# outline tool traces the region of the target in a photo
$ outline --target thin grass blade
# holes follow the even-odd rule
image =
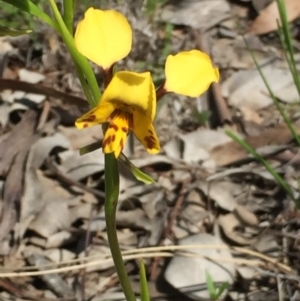
[[[140,277],[140,286],[141,300],[144,301],[150,301],[150,299],[148,287],[146,273],[145,267],[143,262],[141,259],[140,266],[140,273],[139,271]]]
[[[250,54],[261,77],[269,93],[269,94],[273,100],[276,107],[280,113],[292,134],[298,145],[300,146],[300,138],[297,133],[295,129],[292,124],[291,120],[289,118],[285,113],[280,104],[278,100],[274,94],[271,88],[258,63],[252,51],[247,43],[247,42],[244,38],[245,43]]]
[[[246,149],[249,153],[267,169],[277,182],[285,191],[294,202],[299,209],[300,207],[300,202],[299,200],[295,198],[294,194],[290,187],[284,180],[268,162],[261,156],[248,144],[233,133],[232,132],[227,130],[226,134],[236,142]]]

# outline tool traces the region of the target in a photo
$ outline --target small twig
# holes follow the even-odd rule
[[[277,282],[278,298],[279,301],[283,301],[285,299],[284,296],[283,288],[283,284],[282,280],[280,276],[277,276],[276,278]]]
[[[211,90],[214,97],[213,97],[215,104],[216,109],[218,113],[219,121],[222,125],[226,122],[230,123],[232,122],[232,118],[230,113],[226,102],[221,93],[221,88],[219,83],[213,83],[211,87]],[[206,44],[204,43],[203,38],[203,34],[197,30],[193,28],[193,33],[195,37],[197,45],[199,49],[200,50],[208,54],[210,53],[210,52]]]
[[[178,215],[180,209],[184,200],[185,190],[186,192],[187,185],[190,181],[189,179],[188,181],[184,181],[180,190],[178,198],[170,216],[170,217],[167,228],[166,229],[164,235],[165,238],[169,236],[171,234],[173,225],[175,220]]]
[[[52,163],[50,158],[48,157],[45,161],[47,167],[57,178],[63,182],[64,182],[69,185],[75,186],[85,191],[100,197],[99,204],[97,205],[101,205],[104,204],[105,196],[104,192],[100,191],[97,190],[87,186],[80,182],[69,178],[62,174],[56,166]]]
[[[93,205],[92,205],[90,210],[89,217],[87,225],[87,229],[86,233],[85,242],[84,257],[87,258],[89,254],[88,247],[91,235],[91,224],[92,216],[94,209],[95,209]],[[81,291],[82,301],[85,301],[86,299],[85,292],[86,272],[86,268],[83,268],[82,271],[81,287]]]
[[[169,236],[172,232],[172,228],[175,220],[178,214],[184,200],[184,196],[187,185],[190,181],[190,180],[183,182],[175,205],[170,216],[170,218],[167,226],[164,233],[163,238],[163,239]],[[150,278],[151,280],[155,280],[157,278],[158,274],[158,266],[160,258],[156,257],[155,259],[154,257],[153,263],[151,269],[151,274]]]
[[[284,272],[290,274],[294,272],[290,267],[278,262],[272,258],[254,251],[238,247],[231,248],[226,245],[182,245],[178,246],[167,246],[146,248],[124,251],[122,253],[124,260],[131,260],[140,258],[171,257],[175,257],[174,250],[182,251],[176,253],[176,256],[199,258],[206,258],[206,259],[218,262],[229,262],[241,265],[252,266],[259,268],[259,267],[263,267],[265,272],[266,264],[259,260],[239,258],[220,258],[220,256],[203,256],[199,253],[187,252],[185,251],[189,249],[222,249],[240,251],[245,254],[250,254],[263,260],[275,265],[275,267]],[[105,264],[112,261],[112,257],[109,258],[99,259],[75,265],[45,270],[25,272],[20,272],[0,273],[0,278],[12,278],[17,277],[38,276],[56,273],[63,273],[76,270],[77,271],[83,268]],[[297,276],[292,275],[288,278],[298,279]],[[131,253],[131,255],[127,255]]]
[[[49,102],[47,101],[45,101],[43,107],[42,112],[40,116],[39,121],[37,128],[37,131],[40,131],[44,126],[48,118],[50,111],[51,107]]]

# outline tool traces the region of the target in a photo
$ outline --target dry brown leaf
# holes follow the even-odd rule
[[[240,205],[236,205],[234,213],[238,219],[242,219],[240,220],[247,225],[252,226],[258,226],[259,222],[259,221],[256,215],[250,211],[244,206]]]
[[[59,154],[61,161],[61,165],[57,166],[60,172],[69,178],[76,181],[83,179],[96,173],[104,171],[104,155],[101,148],[82,156],[79,154],[78,150],[68,150]]]
[[[160,18],[162,21],[178,25],[183,25],[198,29],[200,28],[204,30],[209,28],[219,23],[230,16],[230,7],[227,1],[221,0],[208,0],[198,1],[191,0],[187,1],[171,1],[167,4],[163,8],[160,12]]]
[[[51,291],[55,293],[58,297],[68,298],[72,298],[74,294],[73,292],[65,280],[58,274],[52,274],[54,273],[51,274],[43,275],[42,278]],[[46,270],[43,266],[48,264],[52,262],[48,259],[48,258],[41,254],[33,254],[27,258],[29,263],[34,266],[38,268],[40,270]]]
[[[40,134],[36,132],[36,129],[40,115],[40,111],[36,110],[31,110],[24,114],[21,121],[17,124],[6,140],[2,141],[0,148],[0,173],[4,174],[8,173],[4,184],[3,193],[3,205],[1,209],[1,218],[0,223],[1,225],[0,240],[1,241],[8,235],[20,217],[20,204],[24,186],[24,178],[23,171],[25,166],[28,153],[31,146],[38,138]]]
[[[286,124],[278,124],[276,127],[264,130],[260,135],[256,136],[247,137],[245,140],[250,146],[256,150],[265,146],[278,146],[288,144],[293,140],[293,136],[288,128]],[[217,166],[224,166],[238,161],[247,158],[249,154],[242,146],[235,142],[233,141],[224,144],[216,147],[211,150],[210,155],[215,162]],[[294,125],[297,133],[300,133],[300,129],[298,125]]]
[[[273,1],[270,5],[266,7],[254,21],[251,26],[248,30],[248,32],[254,33],[259,35],[268,33],[272,31],[277,30],[277,20],[280,20],[279,14],[276,1]],[[287,14],[287,18],[289,22],[295,20],[300,14],[300,4],[299,0],[285,0],[285,5]]]
[[[248,245],[252,244],[255,240],[255,238],[249,237],[247,234],[239,232],[237,229],[242,229],[243,225],[240,220],[236,217],[234,213],[230,213],[228,214],[219,216],[218,221],[219,226],[221,227],[225,236],[234,242],[240,245]]]
[[[218,205],[220,207],[225,210],[232,212],[235,208],[237,204],[237,201],[234,194],[238,194],[241,188],[241,186],[237,184],[227,181],[213,181],[209,182],[203,181],[199,181],[199,183],[197,187],[210,199],[214,200]]]
[[[25,186],[24,193],[22,197],[21,208],[21,218],[20,216],[22,230],[20,236],[25,231],[28,224],[26,220],[30,217],[33,218],[35,214],[39,212],[44,205],[44,201],[43,196],[44,191],[55,185],[53,181],[49,179],[44,177],[42,173],[38,171],[38,170],[46,158],[53,148],[57,147],[68,148],[69,146],[68,142],[64,136],[58,133],[55,134],[55,135],[47,137],[41,138],[35,143],[32,146],[28,158],[26,166],[25,175]]]
[[[43,186],[42,187],[42,196],[40,201],[43,205],[39,212],[35,214],[34,220],[32,222],[28,227],[37,233],[42,237],[50,238],[48,237],[61,230],[67,229],[71,224],[71,219],[70,212],[68,208],[68,202],[71,199],[71,195],[54,181],[45,178],[46,181],[40,182]]]
[[[46,248],[50,249],[51,248],[57,248],[67,243],[65,242],[69,242],[74,240],[74,236],[71,232],[65,231],[61,231],[54,234],[47,238],[47,241],[45,247]]]
[[[251,0],[252,4],[256,11],[260,12],[261,11],[264,9],[273,2],[275,1],[273,0]]]
[[[20,91],[30,93],[46,95],[51,98],[51,102],[52,108],[54,108],[61,119],[61,124],[68,125],[74,125],[75,119],[79,117],[89,109],[89,104],[83,98],[56,90],[50,87],[45,86],[41,84],[33,84],[18,80],[0,79],[0,91],[9,89],[15,91]]]
[[[279,257],[280,255],[280,248],[278,244],[275,236],[271,234],[265,233],[265,235],[260,235],[255,243],[252,245],[254,249],[261,253],[266,254],[273,257]]]
[[[74,127],[69,127],[59,126],[59,132],[61,132],[69,141],[71,145],[71,148],[76,150],[80,148],[98,141],[101,141],[103,137],[103,132],[100,124],[92,127],[80,130]]]
[[[241,70],[233,74],[222,83],[222,95],[228,99],[228,104],[237,108],[245,107],[250,108],[255,111],[270,106],[273,102],[273,101],[257,69],[249,69],[247,70]],[[285,67],[283,68],[274,64],[267,64],[261,69],[274,95],[282,101],[288,103],[293,103],[298,97],[298,93],[293,81],[293,79],[289,69]]]
[[[164,275],[165,279],[174,287],[193,300],[209,300],[209,292],[206,285],[206,274],[208,271],[215,283],[221,283],[228,282],[229,284],[233,282],[236,274],[235,265],[230,259],[233,259],[230,250],[214,248],[211,249],[202,248],[198,249],[190,249],[191,253],[200,257],[188,257],[174,256],[168,265]],[[219,237],[204,233],[199,233],[179,240],[179,245],[219,245],[225,245]],[[221,296],[218,300],[223,300]],[[217,261],[213,259],[217,257]],[[221,295],[224,297],[226,293]]]
[[[53,195],[53,198],[49,198],[44,207],[30,225],[29,228],[39,234],[40,236],[47,237],[55,233],[59,230],[67,229],[71,225],[68,208],[65,200],[57,195]]]
[[[52,261],[56,263],[65,262],[74,259],[76,255],[72,252],[68,250],[64,249],[58,249],[54,248],[56,249],[50,249],[45,251],[44,254],[46,256]]]

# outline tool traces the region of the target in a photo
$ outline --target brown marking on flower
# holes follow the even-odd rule
[[[128,131],[128,127],[122,127],[121,130],[125,133],[129,132]]]
[[[112,142],[115,137],[114,138],[115,135],[111,136],[109,136],[105,139],[104,139],[102,143],[102,147],[105,148],[105,146],[106,146]]]
[[[129,113],[128,112],[127,117],[128,125],[130,129],[133,129],[134,127],[133,115]]]
[[[153,149],[155,145],[156,140],[155,139],[152,135],[148,135],[150,136],[146,136],[144,139],[145,143],[146,142],[148,150],[149,149]]]
[[[153,131],[149,129],[148,128],[148,133],[152,136],[153,135]]]
[[[112,128],[116,131],[120,130],[119,129],[119,127],[114,123],[112,121],[109,125],[109,128]]]
[[[87,122],[91,122],[95,121],[96,117],[94,114],[92,114],[87,117],[83,119],[82,120],[82,121]]]
[[[89,127],[89,126],[86,122],[84,125],[83,123],[83,128],[85,128]]]
[[[120,145],[121,151],[124,147],[124,144],[123,137],[120,141]]]
[[[117,136],[113,135],[111,137],[111,141],[114,142],[116,137]]]

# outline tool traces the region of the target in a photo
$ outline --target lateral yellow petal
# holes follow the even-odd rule
[[[103,123],[108,121],[109,118],[112,113],[115,109],[115,108],[114,104],[108,102],[104,103],[100,102],[97,107],[94,108],[75,121],[75,126],[79,129],[81,129],[89,127]]]
[[[167,92],[172,92],[192,97],[197,97],[206,91],[209,87],[211,83],[219,81],[219,73],[218,69],[213,67],[210,57],[206,54],[200,51],[196,50],[189,51],[185,51],[181,52],[175,55],[168,55],[165,66],[165,73],[166,77],[165,88]]]
[[[157,154],[160,150],[160,143],[153,125],[150,119],[149,118],[138,113],[135,113],[133,117],[133,125],[134,125],[132,130],[136,137],[142,144],[150,154]]]
[[[131,72],[127,71],[121,71],[116,73],[108,86],[104,92],[102,96],[102,102],[113,102],[113,103],[123,107],[127,111],[132,113],[136,110],[140,112],[149,117],[153,121],[156,111],[156,98],[155,89],[150,72],[140,73]]]
[[[125,145],[127,139],[127,135],[129,131],[129,114],[121,112],[119,112],[111,121],[105,133],[105,134],[102,145],[103,151],[105,153],[111,153],[113,152],[116,158],[118,158]]]
[[[96,64],[107,70],[112,64],[122,59],[128,55],[132,46],[132,30],[126,18],[119,12],[112,10],[108,10],[104,11],[99,9],[89,8],[86,12],[83,20],[79,22],[75,34],[75,44],[79,52]]]

